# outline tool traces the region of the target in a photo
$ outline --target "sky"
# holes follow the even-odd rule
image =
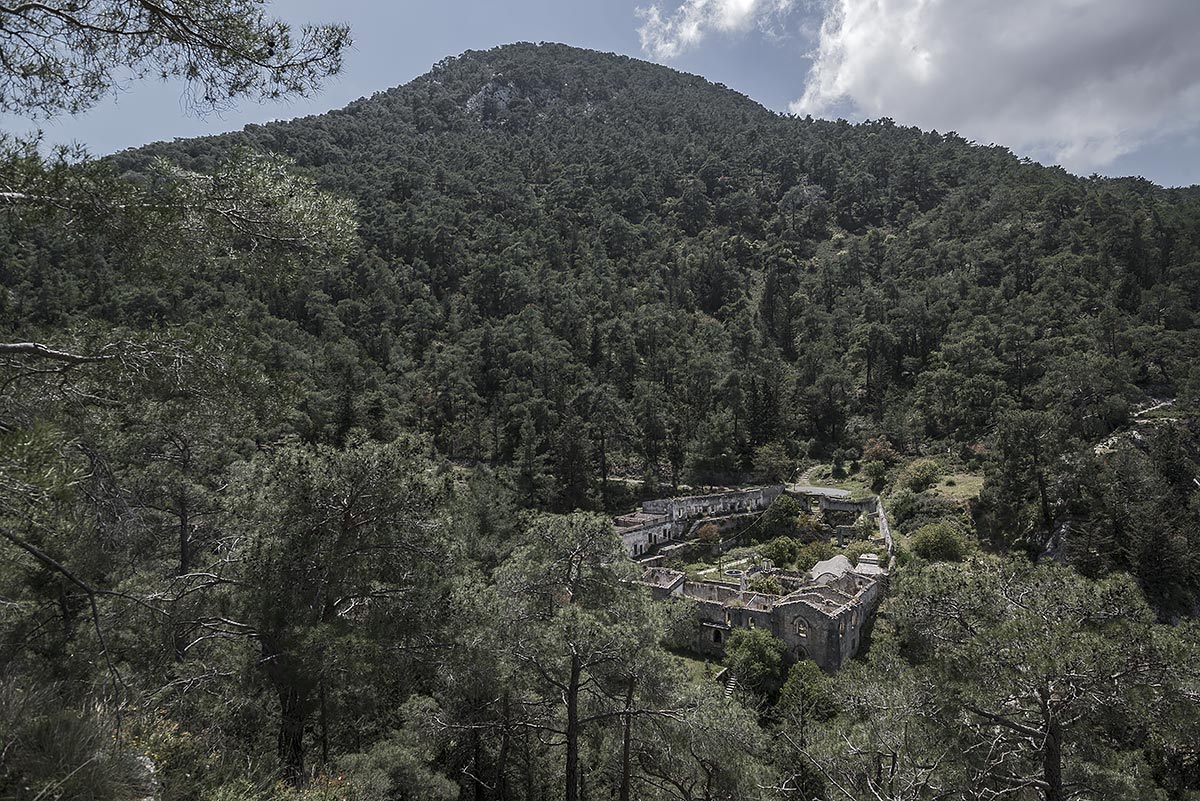
[[[1018,154],[1083,175],[1141,175],[1167,187],[1200,183],[1200,0],[507,0],[277,1],[267,4],[273,13],[293,22],[346,22],[356,43],[346,55],[344,70],[314,97],[273,104],[242,101],[234,111],[200,116],[186,107],[182,85],[138,80],[82,116],[35,121],[0,115],[0,129],[15,133],[41,128],[48,143],[79,142],[98,155],[155,141],[235,130],[245,125],[320,113],[411,80],[445,56],[517,41],[553,41],[646,59],[722,83],[781,113],[856,120],[889,117],[901,124],[957,133],[982,144],[1002,144]]]

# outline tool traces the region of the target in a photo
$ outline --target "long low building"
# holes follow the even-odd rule
[[[628,555],[632,557],[640,556],[672,538],[681,527],[667,515],[647,513],[643,511],[623,515],[614,519],[615,528]]]
[[[666,515],[675,521],[704,516],[720,516],[765,510],[785,489],[782,485],[743,488],[701,495],[684,496],[646,501],[642,505],[644,513]]]
[[[783,491],[782,485],[746,488],[705,494],[644,501],[641,510],[622,515],[614,519],[614,526],[628,555],[636,558],[644,555],[664,543],[687,533],[690,522],[704,518],[722,518],[764,511]]]

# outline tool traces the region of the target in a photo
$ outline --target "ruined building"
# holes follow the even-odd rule
[[[763,512],[784,490],[782,485],[754,487],[701,495],[644,501],[640,511],[618,517],[613,521],[628,555],[635,558],[645,555],[657,546],[670,541],[686,541],[693,538],[694,531],[706,522],[715,520],[727,525],[744,516]]]
[[[631,557],[647,566],[641,579],[657,599],[680,598],[695,605],[698,626],[693,647],[699,654],[720,656],[731,631],[737,628],[764,628],[785,642],[791,659],[811,659],[826,672],[836,671],[859,650],[862,634],[884,591],[891,548],[890,531],[879,499],[855,500],[847,492],[820,488],[771,486],[644,502],[641,511],[615,518],[616,529]],[[721,531],[735,528],[759,514],[785,491],[801,500],[814,510],[865,513],[877,518],[879,554],[865,554],[855,566],[842,554],[820,563],[806,574],[777,569],[769,565],[752,565],[743,570],[712,571],[713,577],[699,580],[660,565],[665,555],[695,546],[695,532],[703,523],[716,523]],[[773,579],[782,589],[779,595],[748,590],[747,582],[759,577]]]
[[[642,579],[656,598],[682,598],[695,604],[699,626],[693,647],[700,654],[720,656],[730,632],[736,628],[764,628],[787,643],[789,657],[795,660],[811,659],[826,672],[835,672],[858,651],[863,630],[880,599],[886,574],[875,554],[866,554],[855,567],[842,555],[814,567],[814,573],[805,576],[780,571],[749,571],[741,578],[753,578],[756,572],[774,578],[784,586],[784,594],[776,595],[746,590],[744,581],[734,585],[718,581],[693,581],[682,572],[660,567],[647,568]]]

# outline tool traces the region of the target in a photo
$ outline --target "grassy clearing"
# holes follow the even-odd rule
[[[737,564],[731,564],[742,560],[758,556],[758,546],[742,546],[730,550],[720,557],[711,556],[699,561],[689,562],[679,569],[686,574],[689,580],[696,581],[716,581],[736,585],[740,582],[738,578],[725,575],[724,569],[730,568],[745,569],[749,567],[749,563]]]
[[[699,686],[705,683],[712,682],[715,674],[723,667],[717,662],[701,659],[694,655],[677,651],[672,651],[672,655],[685,670],[689,683],[694,686]]]
[[[982,475],[967,473],[956,473],[949,476],[943,477],[931,491],[939,496],[964,505],[971,500],[978,498],[985,479]]]
[[[812,486],[846,490],[852,492],[857,496],[874,494],[864,476],[858,474],[839,479],[832,478],[832,467],[826,464],[816,466],[808,475],[808,479],[806,483]]]

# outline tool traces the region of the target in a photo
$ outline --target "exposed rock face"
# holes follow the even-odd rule
[[[469,114],[485,120],[495,117],[497,113],[507,112],[511,101],[520,95],[514,85],[503,81],[500,77],[496,77],[486,83],[473,95],[464,104],[465,111]]]

